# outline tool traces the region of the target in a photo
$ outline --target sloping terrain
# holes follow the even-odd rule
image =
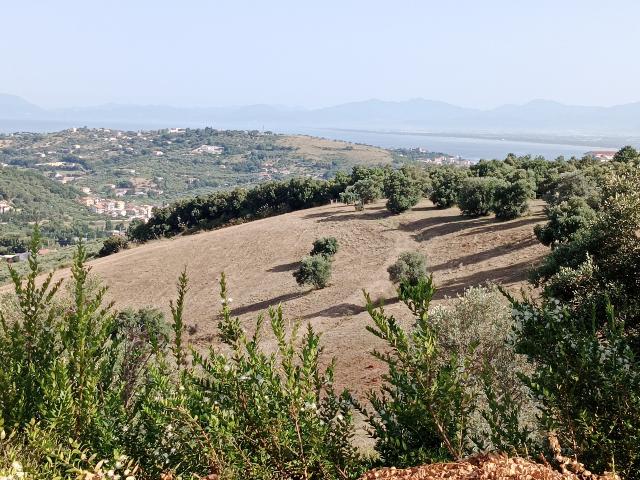
[[[336,379],[338,384],[361,392],[379,383],[381,368],[368,353],[375,343],[372,335],[364,330],[370,319],[364,310],[363,288],[372,294],[372,298],[385,301],[388,312],[407,319],[407,310],[398,303],[394,287],[389,281],[386,269],[402,251],[416,249],[425,253],[439,289],[437,296],[439,302],[463,292],[465,288],[488,281],[500,282],[515,291],[523,286],[527,270],[548,250],[537,242],[532,231],[535,224],[543,220],[540,204],[534,204],[531,216],[507,222],[497,222],[492,218],[471,219],[460,216],[457,208],[438,210],[426,200],[411,211],[397,216],[389,215],[382,202],[367,207],[364,212],[357,212],[351,207],[336,204],[297,212],[190,236],[157,241],[91,262],[93,272],[109,286],[109,297],[120,307],[156,306],[169,314],[169,300],[175,297],[175,283],[182,269],[187,268],[190,284],[186,310],[186,322],[192,326],[190,341],[203,347],[215,341],[215,327],[220,306],[218,282],[221,271],[227,272],[233,310],[250,330],[257,315],[272,305],[282,303],[286,318],[310,323],[322,334],[326,355],[337,359]],[[322,236],[336,236],[341,247],[335,258],[331,286],[319,291],[298,287],[292,275],[298,261],[311,250],[313,240]],[[54,277],[68,276],[68,270],[60,270]]]

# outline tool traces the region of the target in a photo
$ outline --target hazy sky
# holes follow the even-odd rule
[[[360,0],[224,0],[101,0],[0,0],[0,92],[16,94],[45,107],[86,105],[110,102],[146,104],[201,105],[228,105],[266,103],[316,107],[369,98],[400,100],[421,97],[476,107],[490,107],[505,103],[522,103],[537,97],[575,104],[608,105],[640,100],[640,65],[638,61],[640,0],[452,0],[446,1]]]

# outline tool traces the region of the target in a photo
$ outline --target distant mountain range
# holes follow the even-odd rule
[[[549,100],[534,100],[522,105],[507,105],[485,110],[461,107],[438,101],[419,99],[396,102],[373,99],[317,109],[305,109],[266,105],[254,105],[234,107],[210,107],[194,108],[157,105],[133,105],[109,104],[78,108],[44,109],[14,95],[0,94],[0,130],[29,130],[21,126],[31,126],[36,130],[56,129],[74,126],[103,126],[115,128],[155,128],[179,126],[210,126],[220,128],[283,130],[293,131],[297,128],[331,128],[434,132],[515,133],[540,133],[572,135],[640,135],[640,102],[604,107],[566,105]]]

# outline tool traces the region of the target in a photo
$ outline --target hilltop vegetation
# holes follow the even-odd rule
[[[9,168],[1,168],[0,173],[0,201],[5,201],[13,208],[0,216],[0,220],[3,224],[2,233],[2,238],[12,237],[19,238],[25,238],[31,229],[34,222],[39,222],[46,236],[59,239],[74,236],[87,236],[93,228],[88,227],[101,218],[91,213],[88,208],[77,202],[81,192],[72,186],[59,183],[34,171]]]
[[[131,221],[144,221],[150,216],[152,209],[182,197],[230,189],[239,185],[251,185],[267,181],[304,177],[312,179],[329,178],[339,170],[360,164],[386,164],[405,160],[401,153],[396,154],[384,149],[310,137],[277,135],[269,132],[204,129],[170,129],[138,132],[101,129],[76,128],[54,133],[18,133],[0,136],[0,201],[7,201],[7,213],[0,213],[1,224],[0,245],[4,246],[18,242],[22,251],[35,221],[40,222],[42,234],[49,246],[63,246],[81,239],[89,240],[112,235],[115,230],[124,230]]]
[[[270,179],[278,180],[291,176],[308,176],[316,178],[328,178],[341,169],[351,168],[354,164],[391,163],[394,159],[391,153],[383,149],[309,137],[296,137],[274,134],[270,132],[205,129],[171,129],[139,132],[80,128],[47,134],[21,133],[0,136],[0,162],[13,166],[28,167],[52,176],[65,177],[76,186],[89,188],[97,194],[110,196],[114,186],[128,190],[124,196],[139,193],[137,201],[152,201],[156,204],[187,194],[193,195],[219,188],[258,182]]]

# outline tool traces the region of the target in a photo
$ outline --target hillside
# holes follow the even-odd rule
[[[391,164],[408,158],[385,149],[300,135],[277,135],[269,132],[179,128],[139,132],[104,129],[76,128],[47,134],[21,133],[0,136],[0,199],[16,199],[14,209],[23,209],[23,214],[11,218],[12,231],[28,232],[33,215],[25,216],[26,212],[38,212],[38,219],[60,228],[93,220],[102,220],[97,229],[103,231],[105,218],[110,218],[116,223],[148,218],[153,207],[161,206],[178,199],[274,180],[281,180],[296,177],[329,178],[339,170],[349,171],[354,165]],[[44,232],[47,237],[68,237],[67,232]],[[103,235],[100,231],[91,232],[85,229],[83,236]]]
[[[77,200],[81,194],[78,190],[68,185],[62,184],[46,177],[34,171],[10,168],[0,168],[0,200],[8,203],[11,209],[0,216],[0,222],[3,222],[2,234],[14,233],[29,234],[28,223],[37,220],[46,228],[52,226],[61,231],[64,227],[70,227],[79,222],[88,222],[99,218],[90,212],[88,208],[80,204]]]
[[[385,268],[403,251],[416,249],[426,254],[439,289],[438,302],[460,293],[466,288],[487,281],[500,282],[515,290],[524,284],[526,270],[548,250],[536,241],[532,227],[543,220],[540,203],[534,204],[531,216],[507,222],[497,222],[492,218],[469,219],[461,216],[456,208],[440,210],[424,201],[411,211],[398,216],[390,216],[381,202],[367,207],[364,212],[355,212],[352,207],[333,205],[300,211],[205,233],[154,242],[92,262],[93,273],[110,287],[109,296],[119,306],[156,306],[168,314],[168,301],[175,296],[175,280],[186,265],[190,280],[190,293],[187,300],[186,319],[197,328],[189,340],[203,347],[215,341],[216,313],[219,309],[218,281],[221,270],[227,273],[233,301],[233,313],[241,317],[244,324],[250,326],[258,315],[272,305],[282,303],[287,319],[309,321],[321,332],[328,357],[337,356],[338,364],[336,378],[340,386],[348,385],[357,391],[365,390],[379,381],[381,370],[368,354],[374,338],[363,330],[369,321],[363,306],[362,288],[368,290],[374,299],[384,300],[389,311],[402,317],[406,313],[399,305]],[[311,291],[298,287],[292,275],[298,261],[310,250],[313,239],[329,235],[337,237],[341,247],[336,257],[331,285],[323,290]],[[58,278],[69,273],[61,271],[54,276]],[[367,365],[356,369],[352,365]]]

